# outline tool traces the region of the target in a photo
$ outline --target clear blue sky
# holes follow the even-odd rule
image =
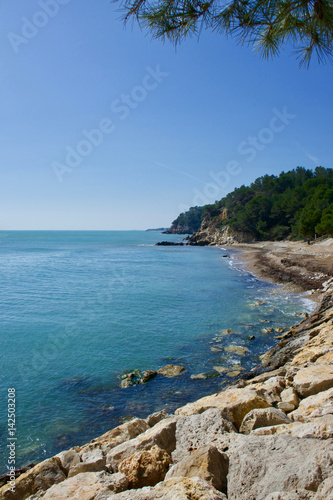
[[[315,59],[308,70],[299,69],[297,59],[287,49],[279,58],[268,62],[255,55],[251,48],[237,46],[233,40],[203,31],[200,40],[190,39],[175,50],[173,46],[154,40],[135,27],[124,29],[117,6],[108,0],[49,0],[18,0],[11,2],[7,0],[0,5],[0,94],[1,98],[0,139],[0,229],[142,229],[169,225],[176,216],[187,207],[214,201],[241,184],[247,184],[262,174],[277,174],[300,165],[310,168],[320,165],[332,168],[332,98],[333,66],[319,66]]]

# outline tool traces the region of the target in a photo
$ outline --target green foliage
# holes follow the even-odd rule
[[[191,234],[197,231],[200,227],[202,221],[202,217],[204,209],[204,207],[200,207],[196,206],[197,207],[192,207],[186,212],[182,213],[172,222],[171,231],[176,233],[183,234]]]
[[[255,46],[257,50],[265,57],[276,56],[285,43],[292,43],[296,49],[296,53],[301,59],[301,64],[308,65],[314,52],[320,62],[332,58],[333,44],[333,5],[332,0],[280,0],[273,1],[263,0],[232,0],[228,2],[220,2],[216,0],[201,1],[195,0],[113,0],[121,3],[125,13],[124,18],[126,22],[130,18],[136,19],[141,27],[148,29],[155,38],[169,39],[176,44],[188,36],[199,35],[203,27],[227,35],[235,36],[239,43],[247,43]]]
[[[214,224],[219,221],[217,227],[228,225],[233,231],[245,233],[251,238],[258,240],[270,239],[277,240],[288,237],[299,238],[311,238],[316,235],[333,235],[333,169],[318,167],[313,171],[298,167],[288,173],[282,172],[278,177],[266,175],[255,180],[249,187],[241,186],[221,200],[212,205],[205,206],[203,213],[205,220]],[[221,219],[221,214],[227,212],[227,218]]]

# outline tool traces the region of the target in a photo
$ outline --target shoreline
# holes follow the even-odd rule
[[[303,242],[292,242],[288,241],[278,242],[271,242],[243,243],[228,245],[222,245],[221,248],[229,250],[238,250],[240,259],[244,264],[243,269],[250,271],[254,275],[262,280],[282,285],[287,292],[292,292],[297,293],[306,292],[309,294],[309,298],[318,304],[321,302],[322,288],[322,284],[333,277],[333,238],[309,245]]]
[[[325,430],[318,431],[317,427],[312,431],[317,439],[324,442],[328,439],[328,450],[333,444],[333,417],[327,416],[333,413],[330,405],[333,398],[333,388],[329,396],[329,402],[328,413],[325,409],[321,410],[321,404],[327,407],[327,399],[315,405],[321,413],[315,417],[310,418],[299,410],[301,403],[313,395],[306,392],[299,394],[295,380],[298,371],[313,367],[321,358],[326,359],[322,366],[332,366],[333,360],[332,322],[333,312],[333,282],[326,285],[326,290],[322,288],[323,283],[329,281],[322,276],[317,276],[313,281],[311,274],[306,276],[306,266],[307,258],[302,265],[294,266],[293,275],[296,280],[288,284],[285,290],[298,293],[309,291],[308,284],[315,284],[314,292],[308,298],[315,301],[318,307],[306,318],[283,334],[280,341],[271,349],[261,356],[261,362],[255,371],[246,373],[241,377],[223,388],[219,393],[204,397],[177,410],[174,415],[169,415],[162,411],[157,415],[149,416],[145,419],[135,419],[116,428],[80,447],[75,447],[56,456],[38,464],[18,477],[15,482],[15,487],[18,492],[18,497],[9,493],[7,485],[0,488],[0,499],[16,500],[16,498],[34,500],[41,498],[72,498],[70,493],[66,494],[66,487],[73,483],[79,488],[78,479],[83,480],[83,475],[90,479],[97,479],[97,475],[104,474],[107,479],[116,479],[114,475],[122,476],[122,486],[117,485],[118,490],[114,490],[115,499],[124,500],[131,499],[135,500],[160,498],[180,500],[187,497],[177,496],[167,496],[169,492],[163,490],[162,497],[158,496],[158,487],[168,488],[172,485],[171,494],[175,491],[176,483],[168,484],[172,479],[171,469],[179,467],[177,462],[182,462],[182,457],[174,458],[173,454],[177,451],[177,435],[173,437],[172,451],[162,446],[160,439],[148,445],[141,446],[140,436],[162,430],[165,435],[165,423],[169,432],[172,427],[171,434],[175,434],[179,419],[187,420],[215,409],[221,410],[224,418],[236,428],[237,440],[244,444],[242,440],[248,437],[241,430],[244,418],[249,414],[271,408],[281,411],[289,420],[276,422],[273,417],[268,425],[259,426],[258,432],[250,432],[249,437],[265,437],[281,433],[299,439],[298,433],[301,425],[314,425],[313,418],[321,418],[314,423],[318,422]],[[223,246],[221,248],[239,251],[237,256],[244,264],[244,270],[248,270],[261,279],[286,285],[282,278],[286,270],[285,264],[279,265],[279,251],[286,255],[286,244],[275,247],[272,243]],[[129,478],[138,473],[133,462],[127,470],[114,457],[115,449],[120,447],[122,453],[121,458],[127,460],[133,456],[132,448],[136,439],[135,453],[149,453],[156,446],[166,452],[171,457],[163,474],[158,477],[159,481],[150,483],[128,483]],[[198,477],[203,479],[204,483],[190,484],[196,493],[202,488],[202,498],[209,498],[205,496],[213,487],[215,496],[208,497],[217,500],[229,498],[240,500],[248,496],[248,491],[243,491],[241,496],[226,496],[226,487],[221,485],[216,489],[211,478],[203,477],[198,472]],[[39,479],[45,468],[50,469],[57,467],[62,471],[63,475],[59,481],[53,478],[46,486],[38,487],[35,491],[26,488],[34,477],[34,484],[40,485]],[[217,451],[227,454],[230,462],[234,453],[238,453],[236,444],[230,446],[229,435],[222,447],[217,446]],[[295,259],[300,256],[309,255],[298,243],[293,252],[289,252],[288,259]],[[324,386],[317,387],[318,391],[314,395],[328,390],[324,387],[333,387],[333,378],[329,373]],[[187,489],[190,480],[188,474],[183,471],[177,482],[185,481]],[[243,394],[248,395],[249,389],[255,399],[255,403],[244,402]],[[322,260],[322,251],[315,251],[312,255],[319,255],[318,263],[312,261],[312,265],[315,270]],[[245,403],[246,411],[241,420],[235,415]],[[323,496],[299,496],[299,498],[329,499],[324,490]],[[280,397],[283,391],[288,391],[294,395],[287,401]],[[139,431],[128,431],[129,427],[140,420]],[[126,427],[125,437],[122,442],[114,441],[115,437],[122,433]],[[143,486],[151,488],[151,496],[146,492],[141,496],[141,490]],[[326,322],[329,326],[326,334],[317,341],[321,334],[321,328],[326,329]],[[215,437],[210,436],[208,427],[207,431],[211,442],[204,445],[215,445]],[[159,469],[161,460],[155,458],[153,468]],[[326,479],[332,481],[327,475],[317,486],[318,492]],[[194,451],[186,452],[187,460],[197,451],[195,446]],[[105,441],[112,442],[111,448],[103,448]],[[59,497],[55,494],[62,484],[64,488]],[[296,420],[288,418],[294,412],[296,412]],[[284,496],[272,496],[267,499],[284,498]],[[232,402],[225,399],[227,394],[231,396]],[[101,500],[110,496],[97,496]],[[310,380],[310,384],[316,384],[316,380]],[[237,406],[237,412],[229,406]],[[263,264],[263,255],[268,258]],[[306,437],[312,437],[308,430]],[[108,495],[112,493],[108,485]],[[270,387],[268,393],[264,386]],[[266,500],[267,497],[255,497]],[[321,292],[317,287],[320,282]],[[72,458],[68,463],[69,453]],[[215,419],[220,417],[216,412]],[[295,424],[297,429],[295,435],[294,430]],[[126,450],[131,450],[129,456]],[[99,458],[96,462],[96,452]],[[292,496],[287,499],[295,500]],[[236,401],[233,394],[237,394]],[[300,280],[300,275],[305,278]],[[135,489],[132,484],[137,484]],[[171,467],[168,473],[169,463]],[[297,397],[299,401],[295,404]]]

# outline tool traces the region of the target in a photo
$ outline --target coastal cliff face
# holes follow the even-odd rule
[[[291,500],[304,499],[333,500],[333,278],[323,284],[322,302],[317,311],[282,335],[278,345],[262,356],[262,367],[218,393],[188,404],[169,416],[164,410],[143,419],[136,418],[113,429],[83,446],[67,450],[37,465],[0,489],[0,500],[60,500],[69,499],[92,500],[189,500]]]
[[[232,231],[231,231],[228,225],[220,227],[214,222],[208,220],[204,220],[201,225],[200,229],[191,236],[188,241],[189,245],[203,246],[212,245],[222,245],[240,243],[252,243],[254,240],[248,234]]]

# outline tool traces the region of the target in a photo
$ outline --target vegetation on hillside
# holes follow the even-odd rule
[[[333,235],[333,169],[317,167],[314,171],[299,167],[289,172],[282,172],[279,176],[267,175],[258,178],[248,187],[242,186],[214,204],[205,206],[203,217],[207,220],[214,221],[217,227],[228,225],[231,230],[244,233],[258,240],[270,239],[274,240],[289,237],[311,238],[317,235]]]
[[[196,206],[197,207],[192,207],[187,211],[181,214],[172,222],[172,226],[168,232],[180,234],[191,234],[199,230],[202,220],[202,216],[204,211],[204,207],[200,207]]]
[[[302,167],[298,167],[290,172],[282,172],[279,176],[267,175],[258,178],[248,187],[243,185],[212,205],[206,205],[201,213],[201,217],[209,224],[219,229],[229,225],[231,231],[246,234],[250,239],[259,240],[278,240],[286,238],[312,238],[323,235],[333,236],[333,169],[318,167],[313,171]],[[194,213],[200,214],[198,206],[179,216],[173,224],[179,220],[185,220]]]

